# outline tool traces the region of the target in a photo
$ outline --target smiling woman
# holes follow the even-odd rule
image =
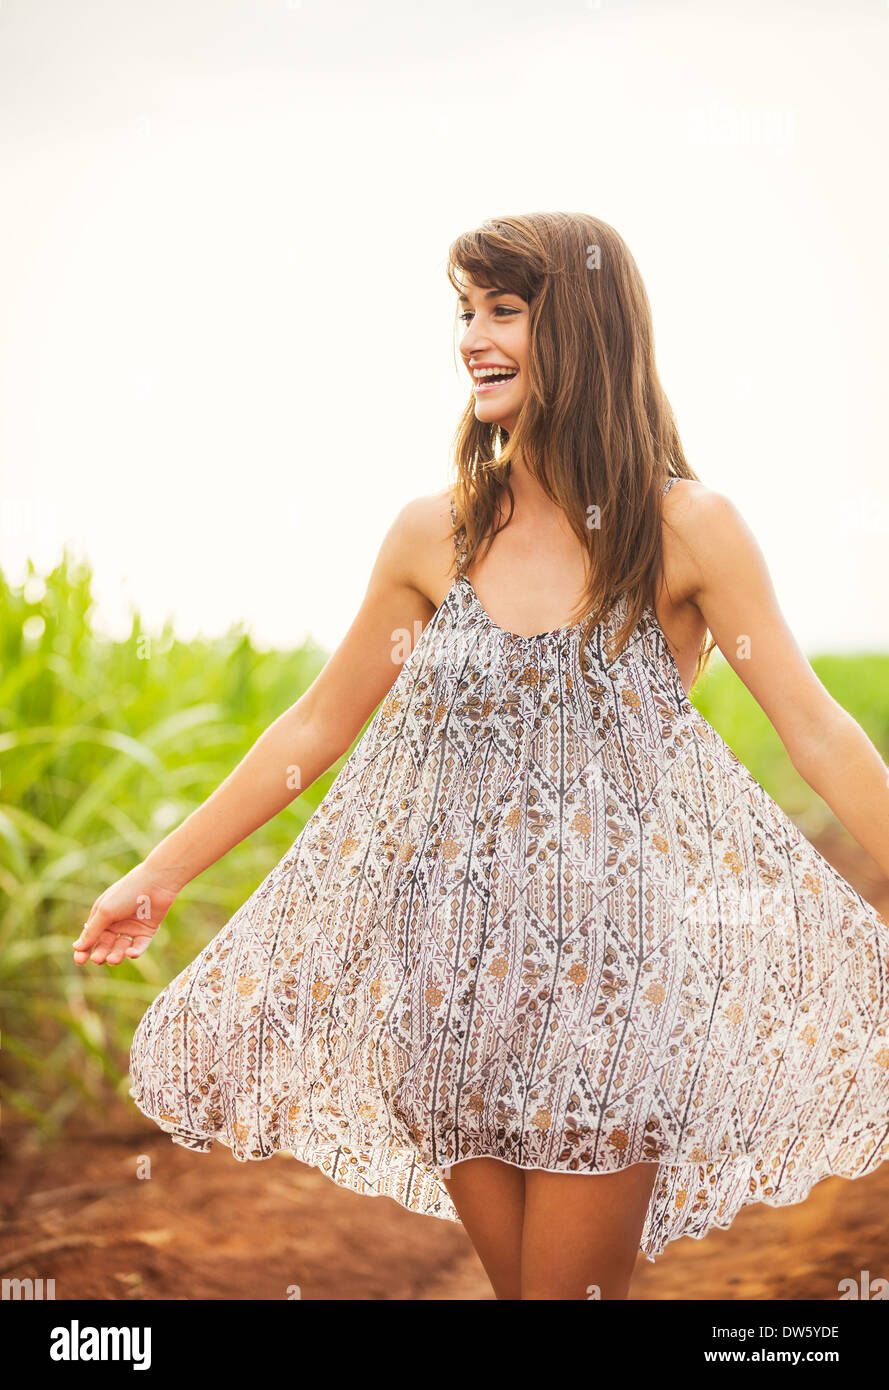
[[[458,319],[466,326],[459,349],[475,386],[458,431],[456,501],[464,538],[466,567],[489,552],[502,526],[505,499],[516,509],[515,486],[527,477],[547,512],[571,531],[571,549],[581,553],[585,577],[574,609],[588,616],[583,643],[623,593],[627,596],[626,618],[616,639],[622,646],[647,608],[656,606],[664,568],[663,514],[658,493],[666,476],[697,480],[684,455],[670,407],[656,372],[650,305],[639,271],[628,248],[613,227],[589,216],[554,213],[525,218],[496,218],[455,240],[449,252],[448,276],[458,293]],[[692,680],[701,673],[714,644],[704,649],[705,623],[686,614],[679,618],[687,641],[696,634],[698,653]]]
[[[76,951],[113,962],[142,953],[179,888],[315,779],[345,751],[368,713],[377,711],[295,843],[209,944],[152,1002],[132,1040],[131,1096],[177,1143],[203,1153],[221,1141],[243,1162],[287,1151],[357,1192],[391,1196],[411,1210],[463,1222],[500,1299],[625,1299],[638,1251],[653,1261],[670,1241],[727,1226],[746,1203],[796,1204],[825,1176],[859,1177],[889,1158],[889,934],[886,922],[809,843],[691,703],[685,685],[706,626],[779,729],[798,768],[889,872],[889,787],[878,751],[821,686],[781,619],[762,556],[735,510],[692,475],[655,370],[650,315],[639,272],[615,230],[585,215],[549,213],[491,221],[453,243],[450,266],[463,326],[460,350],[473,391],[458,432],[455,488],[407,504],[385,539],[355,623],[310,690],[270,728],[231,777],[129,877],[98,900]],[[753,656],[738,661],[737,635],[747,634]],[[666,630],[687,638],[677,661]]]
[[[479,289],[467,278],[458,299],[460,306],[471,306],[473,298],[478,297],[483,305],[481,312],[486,313],[497,323],[510,325],[498,338],[506,352],[511,345],[520,360],[507,361],[501,359],[469,360],[476,398],[498,392],[497,415],[505,431],[514,418],[523,399],[526,383],[522,370],[527,361],[528,336],[527,319],[528,306],[519,296],[501,288]],[[473,308],[465,307],[458,312],[458,319],[467,325],[477,316]],[[510,383],[521,390],[506,390]]]

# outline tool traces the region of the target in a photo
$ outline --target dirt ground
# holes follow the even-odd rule
[[[201,1155],[175,1145],[134,1107],[110,1111],[102,1130],[71,1130],[64,1143],[47,1150],[30,1151],[25,1131],[9,1121],[3,1127],[0,1271],[4,1277],[54,1278],[56,1299],[111,1300],[205,1299],[486,1300],[494,1296],[462,1226],[408,1212],[389,1199],[358,1196],[337,1186],[321,1174],[282,1154],[263,1162],[238,1163],[223,1145]],[[832,1177],[815,1186],[805,1203],[781,1209],[760,1204],[740,1211],[730,1230],[672,1243],[654,1265],[639,1256],[630,1297],[637,1300],[837,1300],[840,1278],[889,1277],[889,1162],[871,1175],[851,1181]],[[819,850],[885,915],[889,915],[889,885],[867,856],[839,837],[818,842]],[[150,1158],[150,1179],[137,1177],[140,1156]]]

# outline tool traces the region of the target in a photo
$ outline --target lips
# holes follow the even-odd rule
[[[474,383],[474,390],[476,394],[486,394],[491,391],[495,391],[508,385],[518,374],[517,369],[504,369],[504,374],[508,371],[509,375],[498,376],[494,375],[478,379]]]

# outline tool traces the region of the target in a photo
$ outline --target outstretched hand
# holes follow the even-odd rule
[[[82,965],[89,959],[98,964],[116,965],[127,959],[136,959],[144,953],[177,895],[177,891],[160,883],[155,872],[142,863],[108,888],[95,900],[80,935],[73,944],[75,964]]]

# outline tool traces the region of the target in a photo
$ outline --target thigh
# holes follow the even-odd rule
[[[658,1163],[639,1163],[614,1173],[582,1174],[526,1171],[522,1251],[522,1299],[621,1299],[627,1296]]]
[[[442,1171],[441,1176],[473,1245],[483,1265],[498,1299],[520,1299],[522,1223],[524,1199],[524,1171],[514,1166],[491,1158],[467,1159]]]

